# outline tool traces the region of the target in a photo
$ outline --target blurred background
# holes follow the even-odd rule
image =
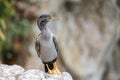
[[[63,72],[64,71],[65,71],[69,72],[72,76],[74,80],[120,80],[120,0],[0,0],[0,63],[5,64],[11,65],[16,64],[20,65],[26,69],[39,69],[43,71],[44,71],[44,67],[42,63],[35,50],[35,40],[38,35],[40,31],[37,26],[36,22],[36,18],[45,13],[49,14],[55,17],[60,18],[60,20],[49,22],[47,25],[49,28],[55,35],[57,39],[60,48],[60,52],[57,64],[59,69]]]

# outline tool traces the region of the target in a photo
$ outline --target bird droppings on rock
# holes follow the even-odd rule
[[[26,70],[25,72],[24,68],[20,67],[22,66],[14,65],[10,66],[2,64],[0,66],[0,80],[73,80],[70,74],[66,72],[62,72],[62,75],[61,76],[48,74],[42,71],[34,69],[30,70]]]

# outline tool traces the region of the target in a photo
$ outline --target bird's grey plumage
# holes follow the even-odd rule
[[[57,59],[57,48],[56,50],[57,46],[56,48],[57,42],[56,44],[55,38],[52,33],[48,30],[45,30],[45,31],[41,33],[38,37],[36,41],[36,45],[34,46],[36,46],[36,50],[38,55],[41,59],[43,62],[49,62],[55,59],[56,57]]]
[[[39,39],[36,39],[35,44],[35,48],[39,57],[40,57],[40,50],[41,48]],[[40,34],[39,33],[39,35],[40,35]]]
[[[39,57],[40,57],[43,62],[49,62],[57,58],[58,49],[58,45],[56,41],[56,39],[50,31],[46,26],[46,25],[48,21],[47,19],[52,18],[48,15],[42,15],[44,16],[40,16],[37,21],[38,26],[41,31],[41,32],[38,36],[35,43],[35,48]]]
[[[53,35],[53,40],[55,47],[55,48],[57,52],[58,55],[60,53],[59,50],[58,44],[56,39]]]

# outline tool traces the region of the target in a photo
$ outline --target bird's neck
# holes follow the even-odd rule
[[[39,29],[42,31],[47,29],[46,27],[46,23],[47,25],[48,21],[42,21],[41,23],[40,21]]]
[[[45,28],[41,30],[41,33],[45,33],[49,32],[49,30],[46,26]]]
[[[51,33],[49,29],[47,28],[41,31],[42,36],[44,39],[45,40],[50,40],[51,38]]]

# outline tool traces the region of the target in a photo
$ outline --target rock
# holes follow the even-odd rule
[[[62,75],[61,76],[48,74],[39,70],[34,69],[30,70],[26,70],[26,71],[20,66],[16,65],[10,66],[2,64],[0,66],[0,80],[73,80],[70,74],[66,72],[62,72]]]
[[[17,76],[23,74],[23,73],[25,70],[21,67],[17,65],[10,66],[1,64],[0,67],[0,80],[16,80]]]
[[[44,73],[38,70],[29,70],[27,71],[26,71],[21,75],[18,77],[18,80],[40,80],[44,78]]]

